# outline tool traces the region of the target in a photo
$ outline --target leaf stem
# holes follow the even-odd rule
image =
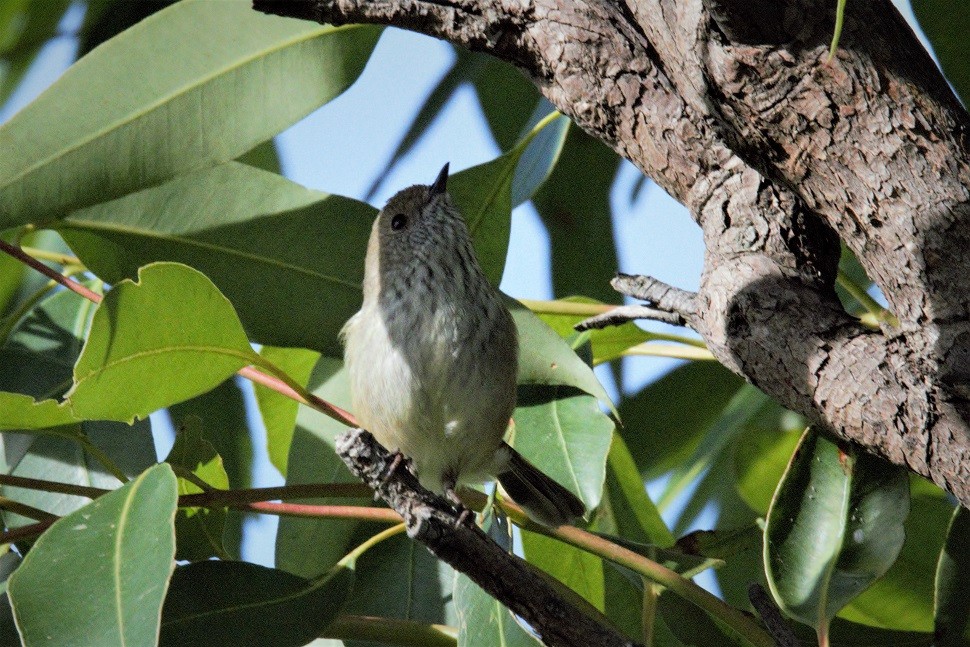
[[[410,620],[368,616],[340,615],[325,630],[322,637],[340,640],[363,640],[402,647],[454,647],[457,643],[458,630],[454,627],[440,624],[425,624]]]
[[[675,344],[661,344],[646,342],[631,347],[623,351],[622,356],[642,356],[667,357],[699,361],[717,361],[713,354],[705,348],[699,348],[693,345]]]

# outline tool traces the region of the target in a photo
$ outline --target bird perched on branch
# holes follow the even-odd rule
[[[421,484],[456,501],[455,487],[464,482],[478,482],[495,475],[508,493],[535,520],[550,526],[563,525],[584,514],[584,505],[575,495],[540,471],[503,440],[515,405],[518,347],[516,327],[497,290],[488,281],[478,263],[466,223],[447,193],[448,168],[446,164],[433,184],[408,187],[392,197],[374,222],[367,248],[362,308],[344,325],[345,359],[351,383],[353,407],[361,427],[371,432],[381,444],[410,458]]]

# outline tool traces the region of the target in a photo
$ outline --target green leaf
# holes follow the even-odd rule
[[[904,524],[905,540],[898,557],[889,570],[840,612],[840,617],[870,626],[899,630],[933,631],[934,621],[934,577],[952,517],[953,503],[943,491],[921,478],[912,476],[910,510]]]
[[[653,478],[679,466],[691,456],[708,430],[721,416],[724,409],[745,382],[718,363],[710,362],[695,362],[682,365],[620,403],[619,412],[625,425],[621,432],[637,465],[644,477]]]
[[[0,4],[0,104],[6,103],[12,93],[19,85],[27,71],[35,61],[42,47],[56,35],[58,25],[70,3],[68,0],[48,0],[44,2],[31,2],[24,0],[10,0]]]
[[[0,389],[28,394],[41,400],[62,395],[71,385],[73,368],[83,344],[95,305],[71,291],[63,290],[46,297],[26,314],[16,325],[0,351]]]
[[[254,384],[255,397],[266,429],[267,447],[270,460],[282,475],[286,476],[289,450],[292,442],[299,405],[296,401],[258,384]],[[305,386],[320,356],[318,352],[296,348],[284,348],[265,346],[260,351],[261,356],[281,369],[298,383]]]
[[[455,576],[452,568],[432,555],[425,547],[402,534],[384,540],[367,550],[356,562],[354,589],[344,610],[346,614],[384,617],[433,624],[453,625],[458,622],[452,599],[452,592]],[[373,531],[373,526],[361,527],[360,540]]]
[[[559,161],[548,180],[532,199],[549,234],[552,259],[553,291],[555,295],[585,294],[601,300],[615,302],[617,295],[609,283],[619,268],[613,233],[610,191],[621,160],[616,153],[601,142],[584,133],[573,124],[569,129]]]
[[[0,430],[10,431],[15,430],[33,430],[60,426],[78,422],[66,404],[59,404],[53,400],[36,401],[30,396],[0,391]]]
[[[946,537],[946,543],[940,555],[936,573],[936,601],[934,634],[940,647],[948,647],[965,644],[970,638],[970,554],[966,549],[970,542],[970,511],[963,507],[956,506]]]
[[[545,572],[577,593],[599,611],[603,612],[606,604],[604,566],[603,560],[597,556],[578,548],[564,544],[558,540],[523,530],[521,537],[524,556],[530,563]]]
[[[79,441],[83,437],[113,462],[123,474],[129,477],[136,476],[157,462],[151,427],[148,419],[131,426],[115,422],[90,422],[44,431],[42,436],[30,437],[5,433],[3,437],[6,471],[16,476],[77,485],[113,489],[122,485],[116,475],[89,453]],[[2,488],[4,496],[61,516],[68,514],[88,504],[89,498],[20,487],[6,486]],[[4,513],[4,522],[12,528],[34,522],[10,513]]]
[[[593,396],[616,413],[609,396],[591,369],[564,340],[529,310],[513,299],[506,297],[505,301],[511,312],[517,326],[520,350],[518,377],[519,384],[553,385],[572,386]]]
[[[475,65],[469,69],[469,77],[474,87],[476,96],[484,114],[489,128],[500,150],[508,150],[514,146],[517,140],[528,126],[531,116],[544,103],[543,114],[548,113],[552,109],[550,104],[542,99],[534,85],[516,67],[489,55],[468,52],[462,48],[456,48],[460,61],[464,55],[471,58]]]
[[[775,600],[788,615],[815,628],[821,636],[827,634],[830,621],[838,611],[888,570],[898,555],[904,540],[903,523],[909,511],[909,482],[904,471],[870,455],[844,449],[809,428],[805,433],[775,496],[768,514],[765,535],[764,561],[768,582]]]
[[[615,528],[615,533],[630,540],[667,547],[674,543],[675,538],[667,526],[653,502],[647,495],[642,478],[621,435],[614,433],[608,457],[606,489],[609,505],[609,509]]]
[[[970,31],[970,7],[961,0],[912,0],[912,8],[919,23],[930,42],[947,79],[966,105],[970,97],[970,49],[966,36]]]
[[[341,609],[353,582],[353,571],[340,567],[320,578],[310,581],[282,571],[243,562],[221,561],[203,561],[175,569],[162,614],[160,646],[232,645],[242,647],[250,646],[299,647],[311,641],[327,627]]]
[[[600,503],[605,476],[605,465],[615,424],[599,409],[595,398],[570,387],[525,385],[518,388],[518,403],[513,416],[515,426],[513,436],[508,440],[518,451],[541,470],[579,496],[590,511]]]
[[[762,427],[756,424],[750,424],[732,445],[737,492],[751,509],[762,515],[767,513],[771,500],[793,454],[801,436],[801,432],[783,428],[780,423],[772,427]],[[772,409],[781,412],[779,405],[772,405]]]
[[[317,519],[285,517],[280,519],[276,542],[276,566],[300,576],[312,577],[328,571],[351,549],[359,522],[349,520]],[[287,484],[316,483],[359,483],[359,479],[352,475],[334,451],[334,437],[348,429],[325,414],[301,405],[297,417],[297,422],[288,457]],[[324,356],[318,363],[310,380],[313,393],[327,401],[342,407],[350,407],[349,383],[342,362]],[[375,505],[373,498],[362,499],[332,498],[313,499],[307,502],[335,505]],[[315,546],[313,551],[306,550],[306,546]]]
[[[479,647],[487,645],[500,645],[504,647],[541,647],[541,643],[519,624],[509,610],[485,592],[463,574],[456,573],[456,582],[454,588],[455,603],[458,614],[458,647]]]
[[[508,247],[512,208],[530,198],[554,166],[561,150],[568,122],[566,118],[554,113],[543,120],[510,151],[489,162],[462,171],[449,178],[448,189],[462,213],[472,236],[477,257],[490,282],[497,287],[502,276]]]
[[[222,538],[226,523],[226,511],[222,509],[194,508],[179,508],[175,520],[177,544],[176,560],[199,561],[215,557],[227,558]],[[198,417],[183,421],[176,431],[175,442],[165,462],[191,472],[203,482],[216,489],[228,490],[229,480],[220,457],[211,443],[204,439],[200,430],[203,422]],[[203,491],[199,486],[179,476],[178,481],[178,495],[199,493]]]
[[[337,357],[343,353],[336,336],[343,324],[361,306],[364,256],[375,210],[364,203],[307,189],[279,176],[241,163],[232,162],[189,174],[162,185],[72,214],[56,228],[92,272],[111,284],[135,277],[140,266],[156,261],[178,261],[205,273],[233,304],[252,340],[263,344],[311,348]]]
[[[630,321],[621,325],[588,331],[593,354],[593,364],[597,365],[623,356],[624,351],[638,344],[657,339],[656,335],[640,328]],[[541,319],[561,336],[567,338],[576,334],[574,326],[588,317],[587,315],[546,312],[535,312]],[[603,305],[602,302],[582,296],[570,296],[551,303],[570,303]]]
[[[73,388],[67,395],[75,416],[91,419],[130,420],[144,417],[155,410],[209,390],[241,368],[253,362],[255,355],[230,303],[203,274],[180,264],[156,263],[139,270],[139,282],[123,281],[111,290],[95,312],[89,337],[75,367]]]
[[[360,75],[381,30],[372,26],[325,27],[304,21],[268,17],[251,10],[249,1],[218,2],[184,0],[146,19],[99,47],[75,64],[43,94],[0,129],[0,148],[8,152],[0,161],[0,229],[27,222],[42,223],[78,208],[98,203],[162,182],[179,174],[234,159],[341,93]]]
[[[176,505],[176,479],[168,465],[158,465],[116,491],[103,496],[81,509],[59,520],[38,539],[18,570],[10,577],[8,590],[18,627],[25,644],[65,645],[154,644],[158,636],[160,611],[174,563],[175,543],[172,521]]]
[[[197,423],[191,421],[200,421],[199,427],[205,440],[212,444],[221,459],[228,478],[229,487],[235,489],[252,487],[253,473],[253,441],[254,431],[250,427],[244,396],[238,378],[232,377],[210,391],[169,407],[168,413],[176,429]],[[227,554],[239,557],[243,532],[244,518],[252,514],[234,510],[226,510],[226,528],[221,540]]]

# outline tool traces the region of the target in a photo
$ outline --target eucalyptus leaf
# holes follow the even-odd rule
[[[175,542],[172,521],[176,506],[176,479],[168,465],[157,465],[119,489],[101,497],[56,522],[39,538],[9,581],[8,592],[20,634],[27,645],[41,644],[69,646],[103,644],[152,645],[157,641],[161,607],[174,564]]]
[[[265,16],[251,10],[248,1],[186,0],[150,16],[81,59],[45,92],[0,129],[0,147],[8,153],[0,159],[0,229],[27,222],[44,223],[72,211],[160,183],[176,175],[236,158],[342,92],[361,72],[381,30],[371,26],[335,27]],[[267,101],[267,97],[286,97],[286,101]]]
[[[103,300],[94,316],[89,337],[75,367],[73,387],[67,396],[75,415],[83,418],[130,421],[138,417],[143,418],[153,411],[211,389],[238,370],[254,361],[254,353],[230,303],[204,275],[186,266],[172,263],[157,263],[140,268],[138,284],[127,280],[114,287]],[[139,384],[139,390],[132,389],[131,384]]]
[[[837,612],[888,570],[898,555],[904,540],[903,523],[909,511],[909,481],[904,471],[870,455],[843,448],[809,428],[805,433],[778,488],[767,517],[764,556],[768,582],[775,600],[787,614],[816,629],[821,637],[827,634],[829,624]]]

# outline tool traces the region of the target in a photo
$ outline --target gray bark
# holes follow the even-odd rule
[[[849,2],[837,56],[827,61],[836,3],[832,0],[315,0],[301,2],[256,0],[260,10],[333,23],[363,22],[398,25],[496,56],[521,68],[557,108],[631,161],[687,207],[703,231],[706,250],[701,288],[680,315],[701,334],[715,357],[790,408],[799,411],[837,435],[927,477],[970,505],[970,363],[968,179],[967,115],[928,56],[889,0]],[[833,290],[841,237],[884,293],[900,325],[869,331],[844,312]]]

